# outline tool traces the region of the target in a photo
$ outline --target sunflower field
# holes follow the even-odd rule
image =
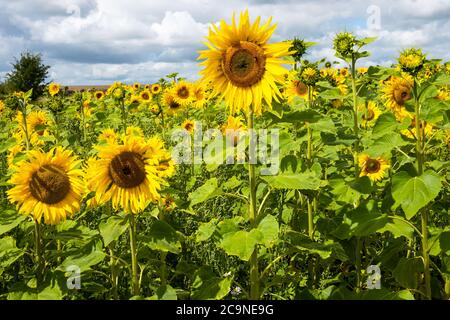
[[[276,43],[269,41],[276,27],[271,21],[252,20],[247,12],[212,26],[198,57],[201,70],[198,82],[190,82],[174,73],[153,84],[116,82],[104,91],[90,90],[71,92],[52,82],[42,99],[31,101],[31,92],[16,92],[0,98],[0,299],[151,299],[301,300],[306,299],[450,299],[450,63],[431,58],[419,48],[404,48],[391,67],[361,67],[370,53],[365,49],[375,38],[359,38],[348,32],[337,33],[332,44],[337,61],[309,61],[303,58],[313,44],[297,38]],[[269,166],[255,158],[253,147],[264,143],[264,132],[271,134],[263,151],[272,158]],[[220,152],[227,145],[243,151],[237,155]],[[182,145],[183,157],[175,156]]]

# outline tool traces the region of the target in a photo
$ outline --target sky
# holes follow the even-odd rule
[[[428,58],[450,59],[450,0],[381,0],[377,1],[347,0],[326,0],[322,1],[304,0],[252,0],[248,1],[230,0],[222,1],[211,0],[0,0],[0,82],[11,68],[11,63],[24,51],[42,54],[45,63],[51,66],[49,80],[65,85],[77,85],[109,84],[115,81],[152,83],[174,71],[191,80],[199,79],[198,50],[206,49],[204,43],[210,25],[223,19],[230,23],[232,14],[248,9],[252,21],[259,15],[264,20],[271,16],[277,27],[271,41],[276,42],[295,37],[318,43],[309,49],[307,59],[313,61],[323,58],[333,61],[337,60],[332,49],[332,39],[337,32],[344,31],[354,32],[358,37],[377,36],[378,40],[367,47],[372,56],[361,60],[360,65],[365,66],[376,64],[389,65],[393,63],[401,50],[410,47],[422,47]]]

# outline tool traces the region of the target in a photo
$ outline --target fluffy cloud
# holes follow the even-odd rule
[[[42,52],[46,62],[52,66],[51,79],[66,84],[83,84],[108,83],[114,80],[152,82],[169,73],[175,72],[192,79],[196,78],[199,69],[196,59],[209,25],[223,19],[230,20],[231,14],[248,8],[253,17],[260,15],[265,19],[273,15],[273,21],[279,23],[273,39],[277,41],[296,36],[319,43],[309,52],[309,60],[324,58],[335,61],[332,45],[332,39],[336,32],[342,30],[353,31],[361,36],[378,36],[379,40],[369,46],[374,55],[363,63],[391,64],[402,48],[412,46],[422,46],[429,56],[450,60],[450,54],[443,43],[450,42],[450,3],[445,0],[428,1],[424,0],[375,0],[368,2],[356,0],[343,1],[327,0],[318,2],[311,0],[299,1],[255,0],[245,1],[191,0],[155,1],[137,0],[132,2],[117,0],[20,0],[12,1],[0,0],[3,9],[0,13],[0,76],[8,70],[13,57],[25,50]]]

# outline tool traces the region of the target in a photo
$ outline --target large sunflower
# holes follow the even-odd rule
[[[181,105],[176,101],[172,92],[170,91],[172,90],[168,90],[164,92],[163,99],[163,103],[165,106],[169,115],[173,115],[178,113],[184,109],[182,105]]]
[[[360,177],[364,176],[368,176],[372,181],[377,181],[382,180],[390,166],[388,160],[382,157],[372,158],[365,154],[361,154],[359,157],[359,165],[361,169]]]
[[[80,201],[85,190],[81,177],[83,172],[78,168],[80,161],[75,158],[70,151],[59,147],[51,149],[47,154],[36,150],[30,151],[27,155],[27,160],[19,162],[15,168],[15,172],[9,182],[15,186],[7,192],[10,201],[17,204],[19,212],[28,215],[32,215],[37,222],[41,222],[43,216],[45,224],[57,224],[68,216],[72,216],[80,207]]]
[[[377,104],[373,101],[368,101],[367,105],[367,109],[363,108],[362,121],[362,126],[365,127],[370,127],[374,125],[374,124],[381,114],[381,110],[377,107]]]
[[[407,101],[411,99],[412,97],[413,80],[410,76],[404,75],[404,77],[398,77],[392,76],[389,80],[385,81],[383,86],[381,90],[383,94],[383,98],[387,107],[392,111],[393,111],[396,116],[401,114]]]
[[[98,154],[98,158],[89,160],[87,165],[86,178],[88,189],[95,192],[95,201],[100,204],[104,203],[111,200],[114,209],[122,208],[128,213],[137,213],[143,211],[151,201],[155,201],[160,198],[159,191],[164,183],[164,178],[170,176],[174,173],[174,166],[169,153],[164,149],[161,141],[156,138],[145,140],[144,138],[133,135],[125,135],[123,139],[122,143],[108,143],[107,145],[97,146]]]
[[[183,107],[185,107],[192,103],[195,97],[194,93],[194,89],[191,83],[185,82],[186,81],[182,81],[177,83],[170,89],[173,97],[176,103],[177,103]]]
[[[261,27],[259,16],[252,25],[247,11],[240,14],[239,26],[237,25],[233,14],[231,26],[222,19],[219,30],[214,24],[209,30],[208,41],[207,45],[209,50],[200,51],[199,59],[204,61],[200,63],[204,68],[201,72],[204,80],[213,82],[213,96],[219,95],[225,99],[233,114],[242,110],[249,111],[252,104],[254,112],[259,116],[262,112],[262,101],[265,101],[270,110],[272,99],[278,100],[281,95],[276,83],[282,83],[287,70],[280,65],[288,63],[283,58],[290,54],[291,41],[271,44],[267,43],[277,25],[271,25],[271,18]]]

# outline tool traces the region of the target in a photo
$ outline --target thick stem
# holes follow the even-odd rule
[[[256,191],[256,180],[255,165],[253,161],[249,161],[249,189],[250,187],[249,217],[250,223],[252,228],[256,227],[257,216]],[[259,282],[258,259],[258,249],[256,246],[250,258],[250,300],[259,300],[260,296]],[[254,126],[253,111],[253,106],[251,106],[251,110],[248,116],[248,128],[250,132],[252,131]],[[251,149],[250,152],[254,152]]]
[[[112,288],[113,298],[118,301],[118,290],[117,286],[118,282],[118,278],[116,264],[116,260],[114,254],[113,245],[112,243],[108,246],[110,258],[111,278]]]
[[[358,112],[357,100],[356,81],[356,69],[355,71],[356,65],[356,61],[353,57],[352,62],[351,70],[352,80],[351,78],[352,84],[352,88],[353,108],[354,130],[355,139],[354,152],[353,151],[354,156],[354,160],[355,176],[358,177],[359,173],[358,157],[359,147],[359,135]]]
[[[42,267],[41,246],[41,238],[40,225],[38,221],[34,220],[35,225],[34,223],[35,247],[35,262],[37,266],[37,278],[36,276],[37,282],[37,286],[38,288],[40,283],[42,272]]]
[[[361,288],[361,258],[362,244],[362,240],[360,237],[356,237],[356,255],[355,259],[356,265],[356,292],[360,292]]]
[[[308,196],[307,201],[308,219],[308,234],[311,240],[314,240],[314,233],[313,214],[313,206],[311,201]]]
[[[167,252],[161,252],[160,255],[161,267],[160,272],[161,286],[166,286],[167,284],[167,267],[166,262]]]
[[[139,276],[138,270],[137,255],[137,251],[136,228],[136,221],[133,213],[130,213],[129,225],[130,239],[130,244],[132,263],[132,292],[133,296],[137,296],[140,295]]]
[[[424,266],[424,279],[425,291],[424,293],[427,299],[431,299],[431,285],[430,264],[428,237],[428,210],[425,208],[421,210],[422,247],[422,251]],[[420,105],[419,98],[417,92],[417,84],[415,80],[414,83],[415,111],[416,146],[416,152],[417,168],[419,176],[423,174],[423,163],[424,159],[423,155],[422,142],[423,137],[421,128],[420,111]]]

